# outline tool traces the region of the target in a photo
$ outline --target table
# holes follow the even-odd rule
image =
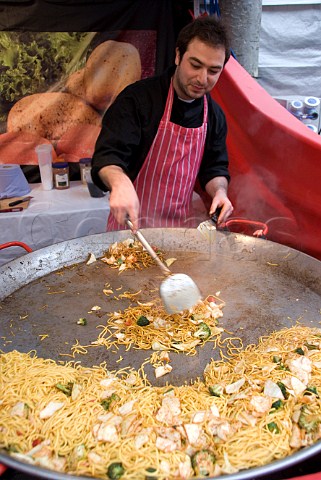
[[[99,198],[94,198],[90,196],[87,186],[78,181],[72,181],[69,189],[44,191],[41,184],[30,184],[31,190],[29,195],[33,197],[30,201],[28,208],[20,212],[0,213],[0,244],[16,241],[23,242],[33,250],[37,250],[46,246],[71,239],[98,233],[103,233],[106,229],[109,212],[109,195]],[[26,253],[22,247],[11,247],[0,250],[0,266]]]

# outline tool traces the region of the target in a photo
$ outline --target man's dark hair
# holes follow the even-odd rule
[[[186,51],[190,42],[196,37],[201,41],[209,46],[214,48],[221,47],[225,48],[225,57],[224,66],[230,57],[230,39],[226,27],[221,19],[216,16],[202,16],[197,18],[192,22],[183,27],[178,36],[176,43],[176,47],[178,48],[181,60]]]

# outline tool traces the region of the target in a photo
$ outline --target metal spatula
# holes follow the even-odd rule
[[[165,308],[168,313],[178,313],[186,309],[192,308],[197,302],[201,300],[201,294],[195,282],[186,274],[173,274],[165,264],[160,259],[140,231],[133,232],[133,224],[128,218],[126,222],[134,235],[143,246],[149,254],[167,276],[167,278],[161,282],[160,289],[160,295]]]
[[[210,237],[210,232],[217,229],[217,225],[218,219],[221,209],[222,208],[217,208],[214,214],[207,220],[203,222],[198,225],[197,229],[207,241]]]

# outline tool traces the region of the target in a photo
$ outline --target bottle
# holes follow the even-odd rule
[[[52,144],[41,144],[36,147],[35,150],[37,154],[41,180],[43,190],[51,190],[53,187],[52,159]]]
[[[320,101],[319,98],[315,97],[305,97],[304,102],[304,112],[309,119],[314,120],[318,119],[319,116],[318,109],[320,105]]]
[[[94,184],[92,179],[91,172],[91,168],[86,168],[85,171],[85,176],[88,189],[91,197],[98,198],[103,197],[105,196],[105,192],[102,191],[99,187]]]
[[[79,161],[79,165],[80,169],[81,179],[82,183],[86,185],[87,184],[86,175],[86,170],[90,170],[91,168],[91,158],[81,158]]]
[[[289,107],[288,105],[288,109],[293,115],[299,119],[302,117],[303,113],[303,102],[300,100],[293,100],[292,102],[291,100]]]
[[[54,187],[61,190],[63,189],[67,189],[70,187],[69,176],[69,166],[68,162],[57,162],[52,164],[53,170],[53,175]]]

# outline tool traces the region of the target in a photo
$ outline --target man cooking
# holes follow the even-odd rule
[[[93,159],[92,176],[95,183],[101,188],[110,190],[110,214],[107,227],[109,231],[123,228],[126,218],[129,217],[135,229],[145,227],[196,227],[192,205],[193,190],[197,177],[201,186],[211,197],[210,215],[220,208],[218,223],[224,222],[234,209],[227,195],[229,177],[226,144],[227,127],[224,113],[209,95],[218,80],[230,55],[228,35],[222,21],[215,17],[204,16],[196,19],[181,30],[176,43],[175,65],[162,75],[141,80],[125,88],[106,112],[103,119],[101,132],[97,140]]]

